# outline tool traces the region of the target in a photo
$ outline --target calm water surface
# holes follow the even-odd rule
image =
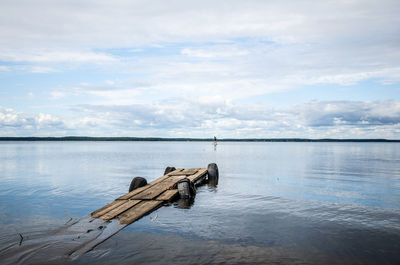
[[[198,190],[194,203],[189,207],[184,207],[178,202],[158,210],[136,222],[72,263],[77,264],[400,264],[400,143],[220,143],[215,150],[211,143],[197,142],[0,142],[0,253],[9,242],[20,240],[19,233],[25,238],[61,227],[71,218],[80,218],[127,192],[131,179],[135,176],[144,176],[150,181],[160,177],[167,166],[186,167],[206,167],[208,163],[217,162],[220,172],[220,179],[218,187],[201,186]]]

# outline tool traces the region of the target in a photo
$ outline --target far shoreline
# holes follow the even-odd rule
[[[77,136],[67,136],[63,137],[0,137],[0,141],[148,141],[171,142],[206,142],[213,141],[213,138],[173,138],[151,137],[99,137]],[[220,142],[400,142],[400,140],[392,139],[345,139],[325,138],[319,139],[297,138],[224,138],[220,139],[216,139]]]

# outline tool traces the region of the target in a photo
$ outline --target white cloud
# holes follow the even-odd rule
[[[44,126],[56,126],[63,125],[63,123],[60,119],[49,114],[39,113],[38,115],[34,117],[36,124],[36,125],[41,127]]]
[[[226,45],[222,46],[214,46],[202,48],[200,49],[186,48],[181,51],[182,54],[188,56],[192,57],[207,58],[222,58],[226,57],[243,56],[247,55],[250,53],[248,51],[243,49],[239,49],[236,47],[229,45]]]
[[[4,136],[29,135],[48,134],[59,130],[63,130],[65,126],[64,122],[59,118],[49,114],[40,113],[36,115],[32,115],[19,112],[9,108],[4,108],[0,106],[0,126],[1,130],[0,135]]]
[[[27,120],[25,116],[16,112],[15,113],[12,109],[6,108],[0,108],[0,122],[1,126],[17,126],[27,122]]]
[[[314,127],[324,126],[345,125],[350,125],[362,127],[367,125],[371,126],[392,125],[400,124],[400,102],[394,101],[359,102],[339,101],[335,101],[331,102],[316,102],[297,106],[293,108],[293,112],[297,114],[306,125]]]
[[[0,65],[0,71],[7,72],[5,71],[10,71],[10,68],[8,66]]]
[[[66,93],[61,91],[51,91],[50,94],[53,99],[60,99],[66,97]]]
[[[53,69],[55,68],[40,66],[33,66],[28,68],[30,72],[35,73],[48,73],[57,72],[57,70]]]
[[[110,55],[102,53],[97,53],[90,51],[82,51],[60,50],[27,49],[13,49],[7,48],[9,49],[0,49],[0,61],[15,62],[42,63],[100,63],[115,62],[117,59]]]

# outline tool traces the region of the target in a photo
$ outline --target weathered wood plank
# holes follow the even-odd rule
[[[97,210],[91,213],[91,215],[93,218],[97,218],[103,215],[108,212],[124,203],[126,201],[114,201]]]
[[[129,209],[135,205],[141,202],[140,200],[127,200],[126,202],[119,206],[115,208],[103,215],[98,218],[100,218],[104,220],[109,220],[115,217],[120,214]]]
[[[186,174],[182,176],[172,176],[169,178],[163,181],[144,191],[132,197],[132,199],[139,200],[149,200],[153,199],[162,193],[166,190],[172,189],[177,182],[182,179],[186,178]]]
[[[192,172],[194,173],[184,172],[180,172],[173,175],[171,176],[183,176],[183,175],[187,176],[192,175],[198,172],[196,171]]]
[[[174,198],[174,197],[178,195],[178,189],[170,189],[172,190],[167,190],[157,197],[156,196],[155,200],[162,201],[169,201]]]
[[[149,184],[145,185],[147,186],[140,187],[136,189],[131,192],[128,193],[121,196],[116,199],[117,201],[122,200],[127,200],[131,198],[133,196],[151,187],[151,185]]]
[[[179,168],[151,182],[145,186],[138,188],[129,193],[126,194],[116,199],[117,200],[124,200],[131,199],[133,196],[138,194],[150,188],[158,183],[159,183],[172,176],[173,174],[181,172],[183,169],[181,168]]]
[[[188,175],[192,175],[196,173],[201,169],[199,168],[192,168],[190,169],[186,169],[180,172],[174,173],[170,175],[174,176]]]
[[[187,177],[190,181],[195,182],[202,177],[207,174],[207,169],[205,168],[201,168],[203,169],[197,170],[199,171],[195,174]]]
[[[164,202],[155,200],[150,200],[152,201],[143,201],[133,207],[120,215],[117,217],[119,220],[121,224],[129,224],[137,220],[152,211],[159,207],[159,206]]]

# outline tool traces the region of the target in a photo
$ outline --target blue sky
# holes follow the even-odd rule
[[[0,5],[0,136],[63,136],[67,135],[116,136],[207,137],[215,135],[221,138],[235,137],[368,138],[400,139],[400,4],[396,1],[233,1],[111,1],[40,1],[3,0]]]

